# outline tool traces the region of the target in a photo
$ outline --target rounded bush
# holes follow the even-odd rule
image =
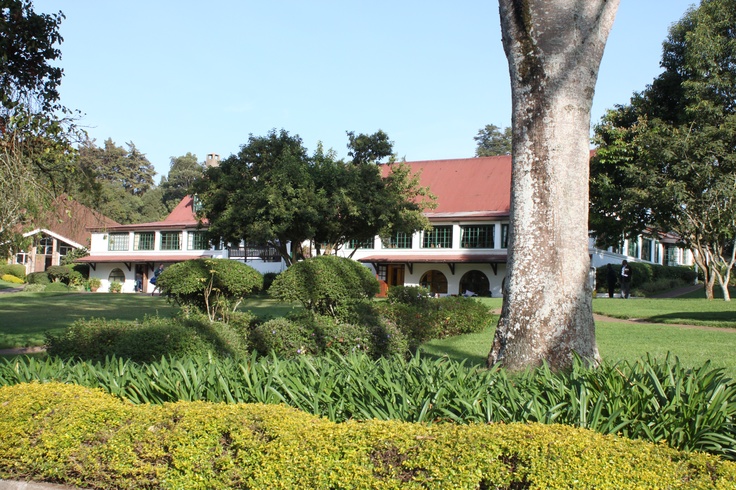
[[[10,274],[5,274],[0,278],[4,281],[16,284],[23,284],[24,280]]]
[[[61,265],[47,267],[46,272],[52,282],[59,282],[68,283],[70,275],[72,271],[70,267]]]
[[[51,282],[49,276],[46,272],[34,272],[26,275],[26,282],[29,284],[48,284]]]
[[[174,264],[164,270],[158,277],[156,285],[162,294],[174,300],[177,304],[187,307],[192,307],[208,314],[211,320],[219,318],[227,321],[229,316],[246,296],[259,289],[263,283],[263,279],[260,273],[248,265],[233,260],[223,259],[195,259]]]
[[[424,306],[431,299],[429,290],[420,286],[393,286],[388,289],[387,299],[389,303],[399,303],[418,306]]]
[[[259,325],[252,330],[251,341],[254,349],[261,355],[275,354],[284,358],[292,358],[300,355],[309,354],[316,355],[320,351],[317,341],[317,335],[313,328],[301,322],[291,320],[287,318],[277,318],[265,322]]]
[[[7,274],[14,276],[22,280],[25,280],[26,274],[26,270],[25,265],[21,264],[0,264],[0,276]]]
[[[67,284],[60,282],[54,282],[49,284],[45,285],[44,292],[69,292],[70,290],[69,286],[67,286]]]
[[[270,293],[275,297],[283,301],[300,303],[308,310],[318,314],[335,316],[337,307],[341,304],[372,298],[379,292],[379,285],[377,280],[368,268],[351,259],[328,255],[324,255],[305,260],[292,265],[275,279],[270,289]]]
[[[230,329],[228,325],[217,322],[211,323],[204,316],[197,317],[178,318],[147,317],[141,321],[135,322],[101,319],[77,320],[64,333],[46,335],[47,353],[52,356],[70,359],[81,359],[89,361],[101,361],[114,356],[140,363],[146,363],[158,360],[164,356],[183,357],[200,355],[210,353],[227,356],[245,356],[249,351],[246,337]]]

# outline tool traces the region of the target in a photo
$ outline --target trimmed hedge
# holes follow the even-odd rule
[[[3,274],[1,278],[4,281],[16,284],[23,284],[24,280],[18,277],[11,274]]]
[[[0,276],[7,274],[14,276],[22,280],[24,280],[26,276],[26,272],[24,264],[0,264]]]
[[[244,328],[241,323],[248,324],[253,315],[237,313],[238,321],[232,326],[219,322],[209,322],[204,315],[192,315],[188,317],[178,318],[147,317],[141,321],[134,322],[103,319],[89,319],[76,321],[62,334],[46,334],[47,354],[68,359],[79,359],[102,362],[114,356],[136,362],[143,363],[156,361],[165,356],[178,356],[182,357],[212,354],[216,356],[247,355],[249,351],[248,336],[248,327]]]
[[[414,424],[392,421],[349,422],[338,424],[280,405],[242,404],[223,405],[200,402],[134,406],[99,391],[51,382],[0,388],[0,434],[0,477],[6,479],[48,481],[95,488],[197,489],[264,488],[398,488],[476,489],[481,488],[703,488],[726,489],[736,486],[736,464],[703,453],[684,453],[662,445],[597,434],[587,430],[558,425],[524,424]]]

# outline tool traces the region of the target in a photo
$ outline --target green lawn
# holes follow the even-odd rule
[[[43,345],[45,341],[45,332],[60,333],[74,321],[81,318],[99,318],[118,319],[132,321],[150,315],[171,316],[179,309],[171,305],[163,297],[135,294],[83,293],[21,293],[0,293],[0,349]],[[266,298],[257,297],[248,300],[241,305],[240,310],[249,309],[262,318],[283,316],[292,309],[292,305],[285,304]]]
[[[597,313],[625,318],[645,318],[661,322],[685,323],[735,327],[733,331],[606,321],[597,321],[597,335],[599,350],[603,359],[608,361],[635,360],[649,353],[661,358],[669,352],[679,356],[685,364],[695,366],[710,360],[717,366],[726,368],[731,376],[736,376],[736,313],[736,302],[710,301],[703,299],[633,299],[629,300],[598,298],[592,304]],[[177,310],[162,298],[143,295],[98,293],[94,294],[68,293],[11,293],[0,295],[0,348],[43,345],[45,331],[60,332],[76,319],[94,317],[114,318],[132,320],[150,315],[172,316]],[[427,354],[467,360],[471,364],[483,365],[491,346],[493,331],[492,327],[483,332],[428,342],[422,347]],[[246,300],[240,310],[250,310],[262,318],[283,316],[295,307],[262,296]],[[482,301],[495,310],[500,310],[501,298],[483,298]]]
[[[626,301],[619,298],[596,298],[593,302],[593,309],[595,313],[615,318],[630,319],[640,319],[654,323],[684,324],[731,328],[736,328],[736,300],[727,302],[720,299],[709,301],[704,298],[692,299],[688,298],[657,299],[633,298]]]
[[[81,318],[114,318],[131,321],[149,315],[171,316],[176,310],[164,298],[145,295],[98,293],[0,293],[0,349],[14,347],[43,345],[45,332],[60,333],[74,321]]]

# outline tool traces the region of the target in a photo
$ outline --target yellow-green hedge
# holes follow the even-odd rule
[[[24,280],[10,274],[5,274],[0,278],[4,281],[19,284],[23,284]]]
[[[18,385],[0,388],[0,478],[59,482],[92,488],[166,489],[289,488],[433,488],[442,489],[511,488],[550,488],[688,488],[736,488],[736,464],[701,453],[684,453],[662,446],[559,425],[521,424],[462,425],[448,424],[423,425],[395,422],[334,423],[284,406],[252,404],[218,404],[191,401],[160,405],[132,405],[97,390],[71,385],[51,383]]]

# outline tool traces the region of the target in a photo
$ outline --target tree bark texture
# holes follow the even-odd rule
[[[576,353],[594,363],[599,361],[592,310],[592,289],[589,281],[590,263],[588,252],[588,201],[590,112],[599,65],[618,5],[619,0],[499,0],[503,42],[509,65],[513,104],[512,122],[513,136],[509,256],[503,308],[488,361],[489,365],[500,363],[512,371],[537,366],[546,361],[554,370],[569,367]]]

